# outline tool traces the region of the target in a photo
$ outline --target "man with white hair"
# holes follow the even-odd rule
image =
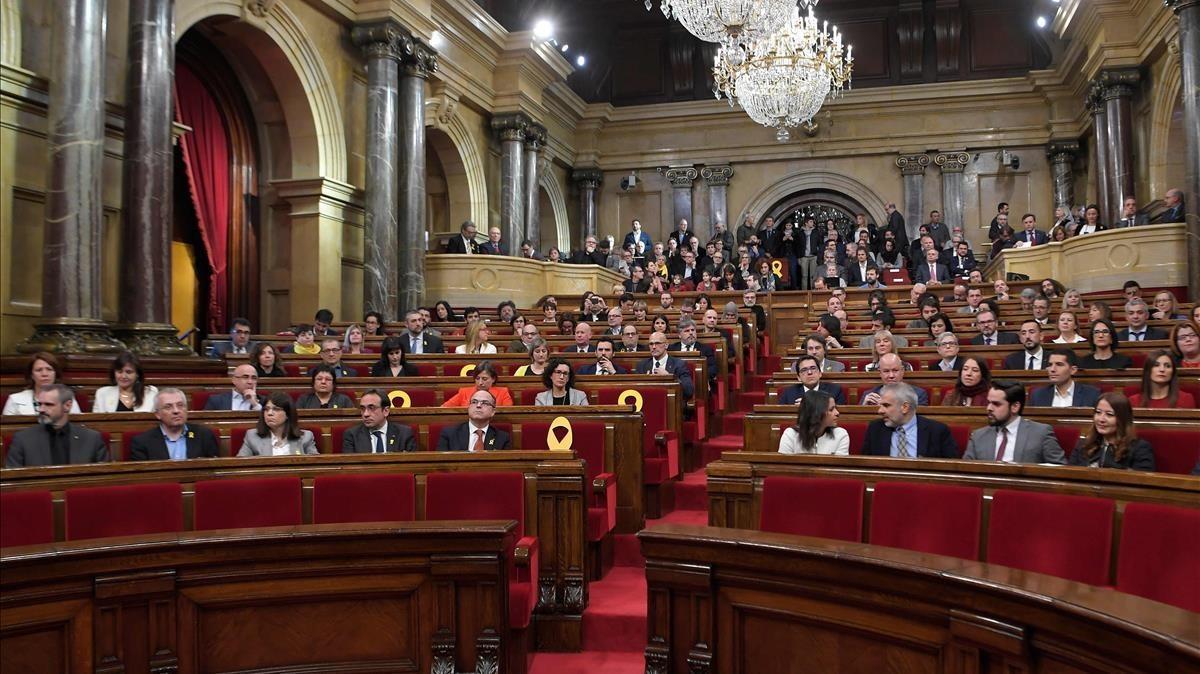
[[[1171,188],[1166,191],[1164,198],[1167,208],[1152,220],[1150,224],[1155,224],[1176,223],[1185,221],[1185,210],[1184,195],[1181,189],[1175,188]]]
[[[888,456],[898,458],[936,458],[959,459],[959,452],[948,427],[943,423],[918,415],[918,403],[916,390],[907,384],[896,382],[881,387],[877,404],[880,418],[872,422],[868,427],[860,453],[865,456]]]
[[[691,368],[683,361],[667,354],[667,338],[663,332],[655,332],[650,335],[649,341],[650,357],[639,362],[635,368],[635,374],[669,374],[674,376],[679,380],[684,398],[691,399],[694,393],[694,384]]]
[[[1120,341],[1127,342],[1134,342],[1152,340],[1164,340],[1169,338],[1169,334],[1160,329],[1148,325],[1149,311],[1148,306],[1141,297],[1136,297],[1125,304],[1126,319],[1128,327],[1121,329],[1117,336]]]

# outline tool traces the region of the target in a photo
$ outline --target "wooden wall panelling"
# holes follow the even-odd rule
[[[921,0],[903,0],[899,5],[897,33],[899,42],[899,73],[902,81],[921,81],[923,76],[925,21]]]
[[[936,0],[934,23],[936,49],[937,75],[940,81],[961,77],[962,25],[962,13],[959,0]]]

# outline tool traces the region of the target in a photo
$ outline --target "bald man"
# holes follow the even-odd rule
[[[661,332],[653,332],[649,339],[650,357],[639,362],[635,368],[635,374],[670,374],[676,377],[680,382],[683,394],[685,399],[691,399],[694,393],[694,385],[691,368],[682,360],[667,355],[667,336]]]
[[[253,365],[247,364],[241,364],[235,368],[231,376],[232,390],[209,397],[204,406],[204,410],[258,411],[262,409],[263,397],[257,394],[258,375]]]

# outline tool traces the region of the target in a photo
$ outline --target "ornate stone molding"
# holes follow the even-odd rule
[[[895,165],[899,168],[902,175],[918,175],[923,174],[930,163],[929,155],[923,154],[915,155],[901,155],[896,158]]]
[[[400,39],[407,34],[407,30],[394,21],[387,20],[357,25],[351,29],[351,40],[354,45],[362,49],[364,56],[369,59],[386,58],[399,61],[403,55],[400,46]]]
[[[1053,141],[1047,147],[1047,156],[1052,164],[1071,164],[1080,152],[1080,145],[1078,141]]]
[[[104,321],[84,318],[52,318],[39,321],[35,326],[34,334],[15,347],[19,353],[35,353],[41,351],[56,353],[99,354],[116,354],[126,349],[124,345],[111,336],[108,324]]]
[[[572,171],[571,177],[572,181],[578,184],[580,188],[589,189],[597,189],[603,180],[603,172],[596,168],[588,168],[584,169],[576,169]]]
[[[475,674],[498,674],[500,667],[499,659],[501,642],[499,635],[492,628],[485,629],[476,640],[476,661]]]
[[[430,97],[426,100],[427,112],[427,119],[431,120],[434,127],[445,131],[452,122],[457,112],[460,96],[459,92],[450,90],[444,82],[437,81],[433,83]]]
[[[404,75],[427,79],[429,75],[437,70],[438,62],[437,52],[430,46],[411,34],[407,34],[398,39],[398,48],[401,54],[400,64]]]
[[[1175,12],[1177,14],[1186,9],[1196,7],[1200,7],[1200,0],[1164,0],[1164,5]]]
[[[540,151],[547,141],[547,131],[545,127],[539,124],[533,123],[527,127],[525,134],[525,142],[527,149],[531,149],[535,151]]]
[[[699,175],[699,172],[692,166],[678,166],[676,167],[669,167],[662,172],[674,188],[689,188]]]
[[[730,165],[727,164],[723,165],[717,165],[705,166],[700,173],[710,187],[715,186],[728,186],[733,175],[734,171]]]
[[[431,674],[456,674],[455,658],[456,642],[454,634],[447,628],[442,627],[436,631],[433,637],[432,648],[433,658],[431,668]]]
[[[244,9],[252,15],[261,19],[266,18],[276,4],[277,0],[247,0],[244,4]]]
[[[180,342],[177,338],[175,328],[168,324],[117,324],[112,327],[112,333],[134,353],[140,356],[155,356],[188,357],[197,355],[193,348]]]
[[[501,141],[515,140],[523,141],[528,128],[532,123],[530,119],[522,113],[505,113],[494,116],[491,122],[491,127]]]
[[[959,173],[963,171],[966,165],[970,160],[970,155],[965,152],[951,152],[947,153],[938,153],[933,160],[943,173]]]
[[[1100,73],[1093,83],[1100,99],[1105,101],[1125,97],[1132,97],[1135,92],[1135,88],[1142,78],[1138,69],[1120,69],[1118,70],[1107,70]]]

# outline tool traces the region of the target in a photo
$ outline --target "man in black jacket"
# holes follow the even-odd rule
[[[606,255],[598,250],[598,244],[595,236],[589,236],[585,238],[584,248],[575,252],[569,261],[573,264],[595,264],[602,267],[606,266]]]
[[[155,399],[154,410],[159,426],[135,436],[130,443],[130,460],[179,460],[201,458],[213,458],[218,456],[218,444],[214,433],[206,427],[188,423],[188,402],[185,393],[177,388],[166,387],[159,390]]]

